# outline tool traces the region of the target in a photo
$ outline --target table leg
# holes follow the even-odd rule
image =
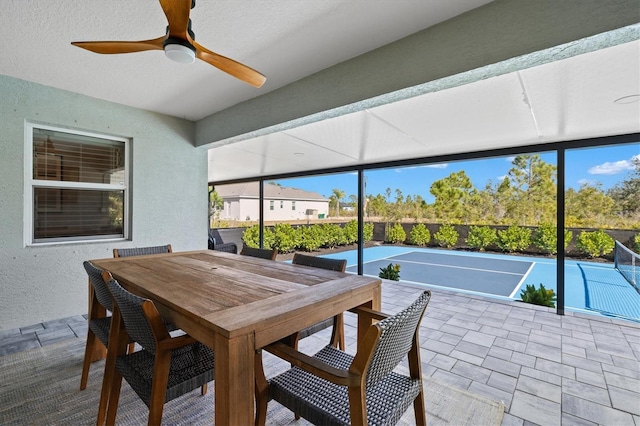
[[[253,333],[232,339],[228,339],[221,336],[216,336],[215,343],[215,425],[250,425],[254,423],[254,385],[255,380],[254,369],[255,347]]]
[[[381,311],[381,286],[379,286],[372,291],[372,300],[363,305],[363,306],[377,311]],[[367,319],[360,315],[358,315],[358,342],[362,341],[369,327],[373,324],[373,320]]]

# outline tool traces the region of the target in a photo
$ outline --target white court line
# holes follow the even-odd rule
[[[500,274],[517,275],[521,275],[521,273],[509,272],[488,269],[474,268],[461,266],[449,265],[445,265],[437,263],[420,262],[414,261],[401,260],[397,260],[398,263],[411,263],[423,265],[437,266],[444,267],[477,271],[487,272]]]
[[[536,262],[532,262],[529,268],[520,281],[516,286],[513,291],[509,297],[511,298],[515,298],[515,294],[521,286],[522,285],[524,281],[530,273],[534,266]]]

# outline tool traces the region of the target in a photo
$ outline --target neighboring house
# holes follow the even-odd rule
[[[285,187],[270,183],[266,183],[264,189],[264,203],[263,208],[265,221],[307,220],[327,217],[329,212],[329,199],[317,193],[295,188]],[[219,197],[223,199],[223,208],[218,217],[223,220],[254,221],[259,220],[259,187],[254,183],[241,183],[217,186],[215,189]]]
[[[351,203],[347,202],[340,202],[339,204],[341,213],[342,212],[355,212],[356,210],[355,206]]]

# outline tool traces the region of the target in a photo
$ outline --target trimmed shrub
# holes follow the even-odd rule
[[[553,289],[546,289],[543,284],[540,284],[540,287],[536,289],[534,285],[527,284],[525,289],[521,290],[520,298],[523,302],[537,305],[551,307],[555,307],[556,296]]]
[[[547,223],[543,223],[537,228],[532,237],[532,244],[537,248],[549,254],[557,254],[557,229],[553,224]],[[565,229],[564,234],[564,248],[566,249],[570,242],[573,236],[572,231]]]
[[[345,241],[343,229],[337,224],[326,223],[321,225],[321,229],[324,239],[323,247],[333,248],[339,245],[344,245]]]
[[[424,246],[428,244],[430,240],[431,236],[429,231],[424,224],[420,223],[414,226],[413,226],[410,232],[410,241],[414,244],[420,246]]]
[[[459,234],[452,225],[446,224],[442,224],[439,229],[434,235],[434,240],[439,246],[443,247],[448,248],[452,247],[456,245],[459,237]]]
[[[403,228],[401,224],[397,223],[396,223],[389,229],[388,236],[388,240],[392,243],[403,243],[406,239],[406,233]]]
[[[322,246],[324,242],[323,235],[322,231],[318,225],[312,225],[310,226],[302,226],[297,229],[297,247],[302,250],[307,251],[314,251],[318,249]]]
[[[343,228],[344,240],[346,244],[350,244],[354,243],[358,241],[358,224],[357,220],[352,220],[346,224]]]
[[[259,225],[255,225],[244,229],[242,237],[243,244],[253,248],[259,248]]]
[[[591,232],[583,231],[578,235],[576,243],[576,248],[583,253],[591,257],[598,257],[612,252],[615,246],[615,240],[601,229]]]
[[[367,242],[372,240],[373,239],[374,225],[373,223],[365,223],[364,226],[363,230],[363,234],[364,242]]]
[[[297,232],[290,224],[286,223],[277,223],[274,228],[274,247],[276,247],[280,253],[287,253],[292,251],[296,248],[298,244],[297,237]]]
[[[383,268],[380,268],[379,278],[386,279],[397,281],[399,281],[400,277],[399,273],[400,269],[400,265],[399,264],[395,264],[395,265],[390,263],[387,267]]]
[[[501,250],[508,252],[523,251],[527,249],[531,243],[531,229],[514,225],[512,225],[506,229],[497,231],[497,239],[496,243]]]
[[[479,250],[480,251],[484,251],[487,247],[495,242],[497,238],[496,230],[487,226],[470,226],[469,229],[468,236],[465,241],[468,246]]]
[[[246,228],[243,233],[242,238],[243,243],[250,247],[255,248],[259,247],[259,225],[255,225]],[[274,247],[275,240],[273,231],[269,228],[264,228],[264,248],[270,249],[270,248]]]

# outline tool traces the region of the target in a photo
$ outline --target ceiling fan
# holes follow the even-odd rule
[[[166,56],[177,62],[186,63],[192,63],[197,58],[255,87],[261,87],[267,78],[257,71],[236,61],[211,51],[198,44],[191,28],[190,11],[195,5],[195,0],[159,0],[168,22],[168,26],[165,35],[154,39],[138,41],[117,41],[71,42],[72,45],[97,53],[108,54],[131,53],[150,50],[164,50]]]

